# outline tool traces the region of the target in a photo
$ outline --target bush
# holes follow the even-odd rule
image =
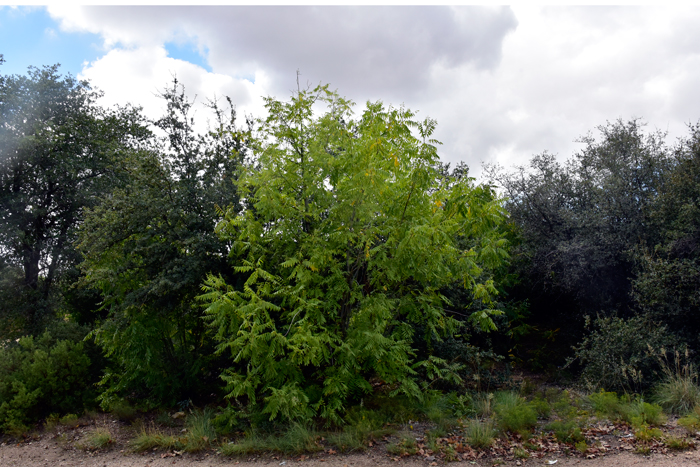
[[[554,432],[555,435],[559,442],[566,443],[577,443],[583,441],[585,439],[576,421],[571,420],[567,421],[558,420],[546,425],[545,430]]]
[[[688,350],[685,351],[685,364],[681,364],[681,354],[677,350],[673,354],[673,363],[669,363],[666,353],[662,348],[662,358],[660,358],[661,367],[665,378],[654,388],[654,400],[668,412],[675,414],[683,415],[689,412],[696,406],[700,404],[700,387],[698,384],[698,375],[697,370],[693,364],[689,360]]]
[[[524,434],[536,426],[537,422],[537,411],[533,406],[520,396],[513,392],[497,392],[494,398],[494,410],[497,415],[498,425],[502,430],[517,433]]]
[[[35,422],[53,413],[81,412],[86,403],[94,403],[94,394],[89,376],[90,360],[84,352],[84,343],[67,340],[54,340],[50,333],[46,332],[38,338],[28,337],[20,338],[16,343],[12,343],[0,348],[0,431],[15,430],[19,427]]]
[[[476,448],[485,448],[490,447],[493,442],[495,430],[493,422],[489,420],[482,421],[478,420],[470,420],[465,429],[465,436],[469,445],[470,445]]]
[[[663,327],[642,316],[638,316],[626,320],[614,317],[596,319],[591,333],[575,349],[575,355],[583,367],[581,379],[591,389],[621,390],[631,392],[639,392],[649,386],[653,380],[651,377],[658,368],[658,361],[649,351],[649,346],[656,348],[668,347],[676,341]]]

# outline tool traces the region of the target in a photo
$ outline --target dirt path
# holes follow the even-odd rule
[[[159,467],[184,466],[207,467],[219,466],[242,467],[362,467],[379,466],[428,467],[448,464],[439,456],[418,455],[403,457],[396,457],[387,453],[387,441],[377,442],[365,452],[341,455],[326,446],[324,452],[308,455],[255,455],[238,458],[230,458],[219,455],[214,449],[194,454],[159,449],[135,454],[128,446],[137,431],[134,427],[105,414],[77,421],[74,426],[58,426],[48,430],[36,432],[19,442],[6,437],[0,437],[0,467]],[[519,460],[513,456],[513,448],[501,441],[501,447],[490,448],[490,452],[461,451],[463,460],[448,465],[471,467],[488,467],[500,465],[511,467],[530,467],[548,465],[559,467],[633,467],[700,467],[700,432],[692,441],[694,445],[684,451],[671,451],[660,445],[650,445],[652,454],[648,457],[633,453],[635,447],[632,435],[619,428],[604,425],[589,433],[599,448],[591,447],[587,455],[568,456],[563,452],[576,452],[570,448],[540,438],[541,450],[531,453],[532,457]],[[85,442],[96,429],[108,430],[112,437],[112,443],[106,449],[91,452],[84,449]],[[669,434],[679,429],[674,422],[664,428]],[[417,423],[414,435],[420,435]]]
[[[187,466],[206,467],[220,466],[243,467],[277,467],[281,466],[318,467],[359,467],[382,466],[421,467],[444,464],[444,462],[427,460],[419,457],[411,457],[395,460],[385,454],[369,452],[363,454],[341,455],[318,455],[311,458],[302,459],[298,456],[276,458],[268,456],[239,459],[225,458],[212,453],[196,455],[187,454],[175,455],[171,453],[155,452],[136,454],[116,449],[95,453],[91,453],[61,446],[52,440],[42,440],[18,444],[0,446],[0,466],[35,467],[155,467]],[[483,467],[497,465],[531,467],[543,465],[555,465],[559,467],[577,466],[582,467],[629,467],[633,466],[646,467],[700,467],[700,451],[692,449],[687,451],[673,454],[644,456],[627,452],[610,454],[592,459],[585,459],[574,457],[548,457],[541,459],[527,459],[520,461],[513,460],[501,462],[493,459],[449,463],[455,466]]]

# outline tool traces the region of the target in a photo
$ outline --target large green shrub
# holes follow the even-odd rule
[[[307,420],[316,415],[330,422],[340,422],[345,408],[373,391],[372,382],[385,384],[395,392],[419,398],[424,394],[415,376],[419,369],[435,380],[454,380],[456,368],[441,358],[417,359],[413,342],[433,342],[454,335],[461,324],[452,315],[468,314],[470,324],[486,329],[495,329],[493,298],[498,292],[489,271],[505,262],[507,243],[498,227],[506,220],[500,203],[490,186],[476,186],[470,178],[442,177],[435,142],[431,137],[436,122],[429,120],[419,123],[408,109],[385,108],[381,103],[370,103],[359,119],[352,119],[351,103],[322,87],[312,91],[302,91],[289,102],[267,99],[268,119],[261,123],[254,166],[242,173],[237,185],[247,207],[241,212],[230,211],[217,229],[231,245],[231,262],[242,279],[236,286],[214,275],[205,282],[207,314],[220,342],[219,350],[231,356],[230,366],[223,374],[229,396],[272,419]],[[477,310],[457,310],[440,291],[458,282],[482,305]],[[323,103],[328,110],[320,115],[314,110]]]
[[[4,431],[18,429],[52,413],[80,412],[86,403],[94,401],[94,394],[91,384],[89,368],[90,360],[84,350],[84,343],[65,339],[61,340],[54,340],[50,333],[46,332],[38,338],[24,337],[15,342],[7,342],[0,347],[0,429]]]
[[[599,318],[595,320],[591,331],[575,349],[575,354],[583,368],[581,375],[582,381],[591,389],[603,388],[607,390],[618,390],[636,392],[648,387],[654,380],[654,374],[659,368],[657,357],[649,349],[671,348],[676,340],[663,327],[643,316],[638,316],[626,320],[617,317]]]

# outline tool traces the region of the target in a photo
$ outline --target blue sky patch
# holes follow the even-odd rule
[[[93,61],[105,54],[102,45],[102,39],[99,35],[90,33],[68,33],[61,31],[57,22],[53,20],[44,7],[16,7],[0,6],[0,54],[4,55],[5,63],[0,66],[0,73],[6,75],[16,74],[25,75],[29,66],[41,67],[45,65],[61,64],[60,72],[64,74],[69,73],[76,75],[82,70],[84,61]]]
[[[206,55],[207,51],[205,51],[204,56],[200,53],[196,45],[190,42],[183,43],[175,42],[169,42],[164,45],[169,57],[185,61],[197,65],[210,72],[213,71],[207,62]]]

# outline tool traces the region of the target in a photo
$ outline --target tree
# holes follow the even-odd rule
[[[700,125],[690,125],[690,135],[680,141],[674,152],[673,167],[666,171],[663,187],[651,206],[650,215],[655,229],[659,232],[656,242],[639,249],[637,257],[640,271],[634,282],[633,296],[642,310],[656,320],[664,322],[670,330],[694,349],[700,342]]]
[[[80,251],[86,256],[82,268],[86,276],[83,286],[96,288],[102,296],[102,319],[92,334],[115,363],[103,380],[103,402],[107,407],[114,398],[127,396],[138,399],[141,404],[170,404],[209,395],[217,386],[216,378],[207,375],[217,372],[213,340],[202,318],[202,308],[194,300],[207,273],[223,273],[226,268],[227,245],[213,232],[221,210],[230,205],[235,212],[239,203],[233,181],[235,170],[245,155],[245,133],[237,130],[235,110],[231,105],[227,114],[217,103],[212,103],[217,118],[215,127],[205,134],[198,134],[193,130],[192,103],[185,97],[184,90],[176,80],[162,95],[168,105],[166,115],[154,124],[166,133],[150,150],[132,154],[128,167],[129,179],[125,186],[102,198],[97,206],[89,210],[80,232]]]
[[[245,166],[236,185],[247,206],[240,212],[230,210],[216,229],[230,243],[232,268],[242,278],[238,284],[229,284],[221,276],[211,275],[205,283],[201,300],[208,304],[207,316],[219,339],[219,350],[231,356],[230,366],[223,374],[229,397],[272,419],[304,419],[317,415],[329,422],[340,423],[347,404],[373,391],[372,382],[383,382],[398,392],[420,398],[422,388],[413,376],[420,369],[428,367],[434,374],[447,376],[446,362],[429,355],[419,361],[413,347],[417,340],[432,342],[454,335],[461,324],[450,315],[465,311],[452,309],[442,290],[458,282],[486,306],[470,314],[471,324],[492,330],[492,316],[501,313],[490,307],[497,290],[487,271],[506,260],[506,244],[498,228],[505,219],[501,204],[488,186],[475,186],[472,179],[455,177],[442,184],[432,120],[416,121],[411,111],[371,102],[358,120],[352,119],[351,103],[321,85],[313,90],[302,90],[288,102],[266,98],[267,118],[260,122],[253,165]],[[324,105],[326,111],[318,114],[313,110]],[[460,248],[460,240],[470,247]]]
[[[601,136],[597,139],[590,135],[580,139],[585,148],[562,164],[553,155],[546,153],[533,157],[529,168],[520,167],[515,172],[507,173],[491,168],[491,179],[505,190],[510,217],[520,231],[522,241],[514,251],[516,270],[521,279],[520,285],[511,290],[515,298],[528,299],[536,313],[530,323],[551,330],[561,329],[561,345],[568,349],[571,341],[581,338],[584,316],[608,315],[632,316],[639,311],[630,294],[635,270],[635,250],[640,244],[654,245],[659,233],[651,219],[651,206],[664,182],[664,175],[672,163],[662,134],[644,132],[640,121],[612,122],[598,128]],[[562,358],[566,352],[557,352]]]
[[[149,135],[137,109],[104,110],[96,104],[99,93],[92,90],[87,82],[80,82],[69,76],[60,76],[56,65],[39,69],[30,67],[28,76],[0,76],[0,255],[6,267],[3,276],[6,295],[20,299],[10,301],[11,306],[21,308],[20,320],[28,331],[35,332],[40,329],[42,321],[53,310],[50,299],[57,277],[80,261],[73,247],[76,229],[82,218],[82,209],[92,205],[99,196],[110,190],[116,180],[114,168],[124,154]],[[5,301],[3,315],[15,313]]]

